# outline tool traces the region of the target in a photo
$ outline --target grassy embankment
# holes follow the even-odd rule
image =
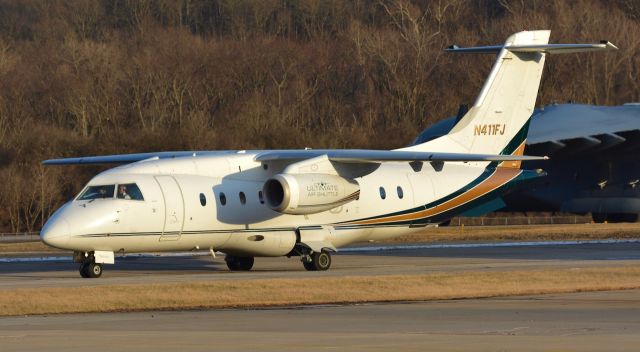
[[[389,242],[427,242],[460,241],[524,241],[547,240],[583,240],[640,238],[640,223],[600,224],[588,223],[584,224],[533,225],[497,226],[488,226],[440,227],[426,230],[417,234],[399,237]]]
[[[0,253],[8,254],[13,253],[36,252],[65,252],[60,250],[50,247],[41,242],[20,242],[16,243],[0,243]]]
[[[64,288],[32,288],[0,290],[0,315],[52,314],[59,313],[104,312],[225,308],[248,308],[319,304],[343,304],[373,302],[414,301],[473,298],[628,289],[640,289],[640,265],[596,268],[491,272],[435,273],[418,275],[384,276],[321,277],[298,279],[264,279],[162,284],[116,285]]]

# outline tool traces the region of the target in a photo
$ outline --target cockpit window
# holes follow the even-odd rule
[[[85,191],[78,197],[78,200],[84,200],[103,199],[112,198],[114,197],[115,185],[99,185],[97,186],[91,186],[87,187]]]
[[[138,186],[134,182],[129,184],[119,184],[117,191],[117,199],[136,200],[144,200],[143,196]]]

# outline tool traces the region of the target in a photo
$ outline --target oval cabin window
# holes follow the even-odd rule
[[[397,194],[399,199],[403,199],[403,195],[404,196],[402,187],[398,186],[397,189]]]
[[[199,197],[200,201],[200,203],[203,207],[206,206],[206,195],[205,197],[204,193],[200,193]]]
[[[246,204],[246,197],[244,193],[245,192],[240,192],[239,195],[240,202],[242,205]]]
[[[222,206],[226,205],[226,197],[224,193],[220,193],[219,195],[219,199]]]
[[[384,188],[385,187],[380,187],[379,190],[381,199],[383,199],[383,201],[386,197],[386,192]]]

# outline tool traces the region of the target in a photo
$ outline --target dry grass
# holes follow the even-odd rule
[[[388,241],[404,243],[409,242],[431,242],[454,241],[474,241],[535,240],[582,240],[640,238],[640,223],[623,223],[621,224],[576,224],[542,225],[494,226],[462,226],[431,228],[420,233],[396,238]]]
[[[513,271],[507,272],[473,272],[394,276],[313,277],[301,279],[265,279],[143,285],[116,285],[64,288],[32,288],[0,290],[0,315],[10,315],[157,310],[270,307],[276,306],[343,303],[439,300],[488,297],[640,288],[640,265],[630,266],[576,269]]]
[[[0,243],[0,253],[13,253],[36,252],[64,252],[64,251],[54,248],[48,246],[41,242],[20,242],[16,243]]]

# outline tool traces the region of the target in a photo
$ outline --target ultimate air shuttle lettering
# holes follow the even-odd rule
[[[411,233],[447,220],[456,215],[486,204],[517,183],[543,175],[539,172],[519,169],[521,161],[541,159],[523,155],[529,120],[533,110],[547,54],[617,49],[608,42],[593,44],[548,44],[550,30],[519,32],[509,37],[504,45],[466,48],[449,47],[448,52],[497,54],[497,59],[474,105],[454,127],[449,134],[422,144],[394,150],[280,150],[164,152],[44,160],[45,165],[116,163],[124,164],[96,175],[75,198],[58,209],[46,223],[40,234],[42,241],[51,246],[74,251],[74,260],[79,263],[82,277],[100,277],[104,264],[114,264],[114,252],[182,251],[200,249],[223,252],[230,270],[251,270],[255,257],[299,256],[306,270],[327,270],[331,264],[330,252],[354,242],[385,239]]]

